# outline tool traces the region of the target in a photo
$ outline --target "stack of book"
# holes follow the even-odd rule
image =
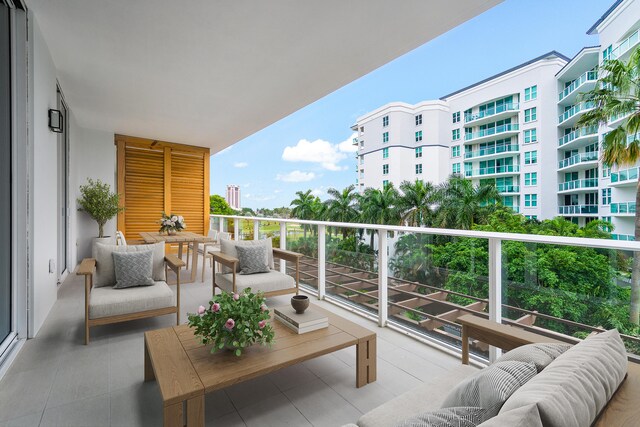
[[[302,314],[298,314],[291,306],[274,307],[274,314],[275,318],[298,334],[309,332],[328,327],[328,319],[326,316],[310,307]]]

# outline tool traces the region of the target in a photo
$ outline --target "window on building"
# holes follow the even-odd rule
[[[416,174],[422,174],[422,164],[416,164],[415,166],[415,170]]]
[[[605,205],[610,205],[611,203],[611,188],[605,188],[607,189],[602,189],[602,204]]]
[[[537,119],[537,109],[538,108],[535,107],[528,109],[527,108],[524,112],[524,119],[525,123],[529,122],[534,121]]]
[[[419,131],[415,132],[415,141],[418,142],[422,141],[422,131]]]
[[[456,129],[452,130],[452,140],[459,140],[460,138],[460,129]]]
[[[525,207],[537,207],[537,194],[525,194]]]
[[[383,135],[383,143],[387,143],[389,140],[389,132],[384,132]]]
[[[528,165],[533,164],[537,164],[537,151],[528,151],[530,152],[525,152],[525,164]]]
[[[420,114],[415,116],[415,122],[416,126],[421,125],[422,123],[422,114]]]
[[[460,163],[453,163],[452,166],[452,173],[455,174],[460,174],[461,170]]]
[[[451,147],[451,153],[452,157],[460,157],[460,155],[461,147],[458,145]]]
[[[538,216],[536,215],[525,215],[525,218],[529,220],[537,220]]]
[[[609,166],[605,164],[603,164],[602,167],[602,177],[605,178],[610,177],[611,173],[611,170]]]
[[[360,164],[362,165],[364,162],[364,156],[360,156]]]
[[[385,127],[389,125],[389,116],[385,116],[382,118],[383,126],[384,127]]]
[[[605,222],[612,223],[612,217],[608,216],[604,216],[600,219]]]
[[[383,175],[387,175],[389,172],[389,166],[388,164],[384,164],[383,167]]]
[[[363,127],[365,126],[361,126],[360,129],[360,133],[364,133],[365,128]]]
[[[612,51],[612,45],[609,45],[608,47],[604,49],[602,53],[603,59],[604,60],[606,60],[610,58]]]
[[[387,180],[383,180],[383,188],[387,188],[389,184],[389,181]]]
[[[453,123],[457,123],[460,122],[460,118],[461,116],[459,111],[452,114],[452,121]]]
[[[418,147],[416,148],[415,149],[415,157],[417,158],[421,158],[422,156],[422,147]]]
[[[389,157],[389,148],[383,148],[382,153],[383,155],[383,159],[385,159]]]
[[[530,173],[525,173],[525,186],[533,186],[537,185],[537,172],[534,172]]]
[[[532,100],[537,99],[537,85],[535,85],[524,89],[524,95],[525,101],[529,101]]]
[[[534,129],[529,129],[524,131],[524,142],[525,144],[530,143],[537,142],[537,128],[532,128]]]

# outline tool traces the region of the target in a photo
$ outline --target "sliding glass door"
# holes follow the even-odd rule
[[[0,345],[14,330],[12,323],[13,316],[12,309],[13,305],[11,264],[12,260],[12,164],[12,130],[11,53],[11,34],[10,9],[0,0]]]

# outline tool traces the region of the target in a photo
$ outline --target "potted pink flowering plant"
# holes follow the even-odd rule
[[[272,327],[268,322],[270,315],[262,293],[253,294],[249,287],[241,293],[231,293],[223,292],[219,295],[215,295],[209,303],[209,307],[200,306],[197,313],[188,315],[189,326],[195,329],[195,335],[201,338],[203,345],[212,344],[211,353],[224,349],[233,350],[236,356],[240,356],[244,349],[254,344],[271,345],[274,341],[274,332]]]

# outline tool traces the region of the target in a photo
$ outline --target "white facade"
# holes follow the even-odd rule
[[[240,185],[227,185],[226,192],[226,200],[230,207],[235,210],[241,210],[240,189]]]
[[[622,122],[624,117],[611,120],[607,126],[587,129],[575,127],[578,119],[593,106],[581,101],[580,94],[593,89],[597,80],[597,66],[606,58],[627,60],[634,48],[640,45],[640,0],[620,0],[614,4],[590,30],[588,34],[598,34],[602,46],[584,48],[571,60],[554,51],[434,101],[426,101],[416,105],[391,103],[359,118],[352,128],[358,131],[358,188],[361,193],[365,187],[381,188],[387,182],[398,186],[402,181],[420,179],[438,184],[446,180],[451,173],[458,173],[478,183],[488,180],[494,182],[501,193],[503,204],[531,218],[545,219],[561,216],[582,225],[593,219],[602,219],[611,222],[615,227],[613,238],[632,241],[634,232],[635,200],[640,164],[603,168],[599,149],[603,136]],[[412,154],[420,143],[424,145],[421,162]],[[417,130],[422,130],[423,141],[418,142],[412,138]],[[422,113],[423,127],[416,125],[415,118]],[[422,174],[416,174],[415,166],[422,162]],[[383,132],[389,132],[389,142],[383,142]],[[386,159],[381,151],[386,147],[388,151]],[[388,164],[388,172],[383,174],[383,166]]]
[[[539,190],[543,185],[556,186],[557,179],[553,170],[540,168],[555,160],[556,86],[555,75],[568,61],[555,51],[435,101],[426,101],[414,106],[401,103],[389,104],[359,118],[353,128],[358,131],[358,187],[361,192],[367,187],[382,188],[387,181],[397,186],[404,180],[412,181],[419,179],[437,184],[444,182],[451,174],[458,173],[478,183],[482,180],[491,180],[500,189],[504,204],[526,215],[544,218],[555,216],[555,193],[546,198]],[[420,130],[422,141],[418,140]],[[525,89],[528,94],[525,102]]]

